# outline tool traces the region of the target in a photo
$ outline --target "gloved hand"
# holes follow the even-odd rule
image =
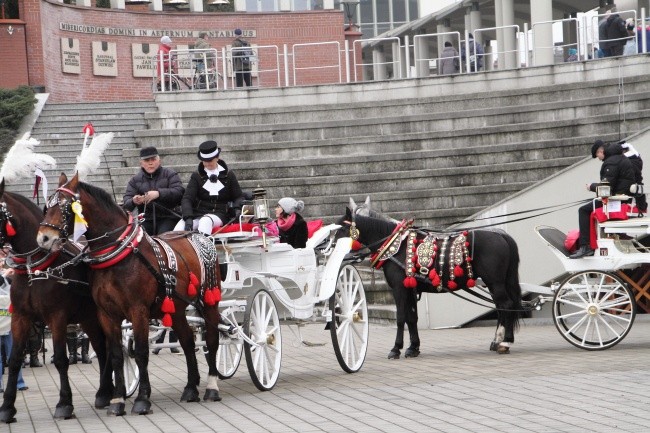
[[[234,208],[234,217],[238,220],[242,212],[241,208]]]
[[[193,229],[193,219],[191,218],[187,218],[185,221],[185,231],[192,231]]]

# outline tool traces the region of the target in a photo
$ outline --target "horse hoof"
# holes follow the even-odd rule
[[[6,423],[8,424],[16,422],[16,420],[15,416],[17,412],[17,410],[13,407],[9,408],[0,410],[0,422]]]
[[[391,350],[388,355],[388,359],[399,359],[400,357],[400,351],[398,350]]]
[[[405,358],[413,358],[418,357],[420,353],[419,349],[412,349],[410,348],[406,350],[405,354]]]
[[[499,345],[496,341],[492,341],[490,345],[490,351],[497,351]]]
[[[181,397],[181,402],[185,401],[186,402],[199,402],[200,400],[198,390],[194,387],[195,388],[190,388],[186,387]]]
[[[219,394],[219,391],[214,389],[206,389],[206,391],[203,397],[204,402],[205,401],[221,401],[222,399]]]
[[[95,403],[95,408],[100,409],[107,408],[110,404],[110,400],[112,399],[108,396],[96,396]]]
[[[138,400],[136,399],[132,408],[131,414],[144,415],[150,414],[152,413],[151,406],[151,402],[148,400]]]
[[[107,410],[107,415],[112,416],[123,416],[126,414],[125,407],[125,403],[112,403],[114,404],[110,404]]]
[[[57,405],[54,415],[54,419],[62,419],[66,420],[69,419],[74,418],[74,409],[73,405],[63,405],[59,406]]]
[[[497,350],[496,349],[497,354],[509,354],[510,352],[510,348],[507,346],[499,346]]]

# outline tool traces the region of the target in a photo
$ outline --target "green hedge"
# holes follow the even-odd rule
[[[23,119],[34,110],[34,106],[37,101],[32,88],[27,86],[22,86],[15,89],[0,89],[0,155],[3,156],[6,152],[14,143],[16,139],[16,135]]]

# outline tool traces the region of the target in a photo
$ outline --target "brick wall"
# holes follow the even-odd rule
[[[21,20],[4,20],[0,22],[0,60],[0,88],[6,88],[11,89],[21,85],[28,85],[29,83],[27,64],[26,36],[25,25]]]
[[[160,37],[138,37],[81,33],[61,30],[60,23],[117,28],[167,30],[231,30],[238,28],[256,31],[256,37],[247,39],[254,45],[277,45],[281,55],[283,44],[288,44],[290,54],[292,44],[331,41],[338,41],[342,50],[344,45],[343,14],[339,11],[315,11],[284,13],[220,13],[158,12],[88,8],[61,4],[53,0],[23,0],[21,10],[21,18],[27,23],[28,35],[29,76],[31,85],[44,85],[52,102],[135,100],[152,99],[152,79],[132,77],[131,43],[150,43],[157,47]],[[92,61],[92,41],[115,42],[117,49],[118,77],[94,76]],[[81,74],[62,73],[60,38],[74,38],[80,41]],[[300,85],[337,82],[339,73],[330,67],[305,74],[299,81]],[[316,65],[324,60],[331,64],[332,54],[311,54],[306,61]],[[218,49],[231,43],[232,37],[210,39],[211,46]],[[192,45],[196,38],[192,36],[187,38],[173,37],[173,44]]]

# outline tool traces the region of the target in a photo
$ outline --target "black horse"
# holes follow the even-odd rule
[[[405,353],[406,358],[419,356],[420,341],[417,326],[417,301],[421,292],[446,293],[459,289],[471,290],[479,277],[489,290],[498,314],[497,330],[491,348],[501,354],[509,353],[510,344],[514,342],[514,331],[517,327],[521,310],[521,291],[518,274],[519,256],[517,244],[512,237],[503,231],[473,230],[468,232],[446,233],[432,232],[414,228],[407,222],[395,223],[384,219],[353,214],[348,207],[346,214],[339,223],[344,226],[341,230],[347,232],[372,253],[371,260],[375,267],[383,270],[387,283],[391,287],[397,308],[397,335],[395,343],[388,356],[389,360],[399,358],[403,344],[404,323],[408,326],[411,343]]]

